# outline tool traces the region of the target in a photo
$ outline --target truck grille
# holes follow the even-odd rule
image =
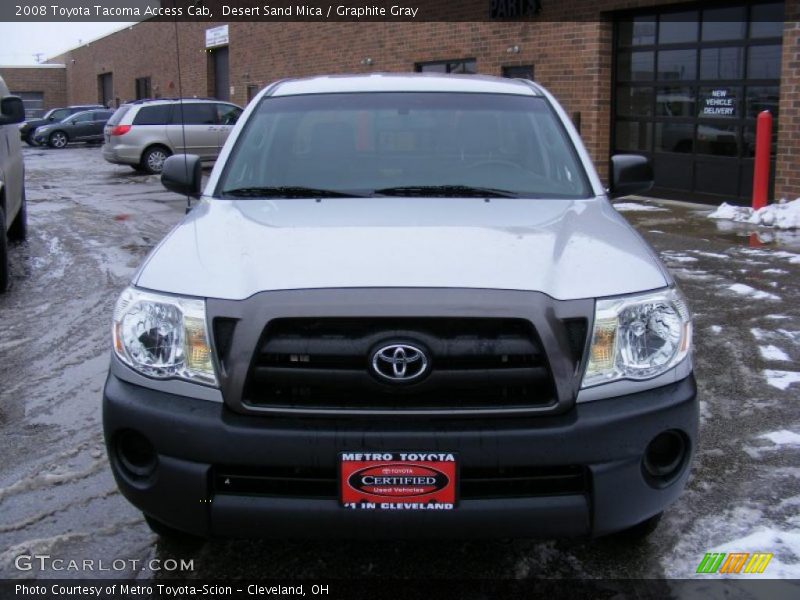
[[[368,411],[466,411],[519,408],[546,407],[556,403],[551,374],[540,341],[531,323],[523,319],[493,318],[285,318],[271,321],[263,333],[249,371],[242,401],[251,407],[315,410]],[[372,358],[377,348],[392,343],[407,343],[424,350],[429,362],[428,372],[417,381],[407,383],[382,380],[372,367]]]

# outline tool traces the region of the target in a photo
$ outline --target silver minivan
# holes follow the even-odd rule
[[[6,290],[10,279],[9,275],[7,239],[22,241],[26,236],[26,209],[24,179],[24,166],[17,124],[23,122],[25,117],[25,109],[21,99],[11,95],[1,76],[0,78],[0,293]]]
[[[110,163],[127,164],[139,171],[151,173],[160,173],[165,159],[174,153],[190,153],[200,156],[203,162],[215,160],[243,109],[236,105],[211,99],[159,99],[137,101],[121,105],[107,123],[104,132],[103,156]]]

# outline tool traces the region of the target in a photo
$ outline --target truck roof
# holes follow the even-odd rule
[[[408,73],[374,73],[358,75],[334,75],[284,80],[278,83],[271,95],[276,96],[284,96],[306,94],[362,92],[451,92],[511,94],[533,96],[541,95],[536,84],[520,79],[512,79],[480,75],[455,75]]]

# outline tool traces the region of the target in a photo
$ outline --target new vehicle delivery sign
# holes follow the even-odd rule
[[[453,453],[381,452],[377,453],[344,453],[340,455],[340,499],[343,506],[352,509],[379,510],[449,510],[455,507],[457,496],[457,463]]]

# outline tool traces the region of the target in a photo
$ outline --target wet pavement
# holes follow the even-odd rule
[[[105,457],[101,425],[101,393],[109,358],[110,319],[114,301],[148,251],[184,214],[185,200],[162,189],[157,178],[104,162],[98,147],[72,147],[64,151],[25,148],[30,226],[29,241],[11,249],[12,289],[0,299],[0,495],[0,577],[133,577],[148,579],[179,574],[143,568],[151,559],[192,561],[192,569],[179,575],[208,577],[314,577],[527,578],[691,577],[705,552],[771,552],[775,555],[764,576],[800,578],[800,255],[800,234],[706,220],[709,209],[695,205],[627,199],[618,207],[664,258],[688,297],[695,313],[696,370],[701,399],[701,437],[688,488],[647,541],[633,543],[615,537],[591,541],[345,542],[216,541],[198,545],[160,542],[116,489]],[[111,571],[67,570],[16,569],[15,557],[32,553],[71,560],[117,561]]]

